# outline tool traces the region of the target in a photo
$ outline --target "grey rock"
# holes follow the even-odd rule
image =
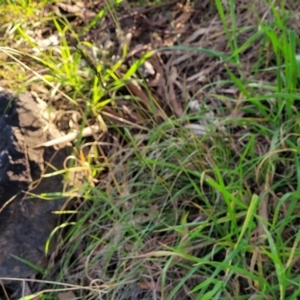
[[[0,279],[7,278],[25,278],[37,273],[34,269],[17,258],[25,260],[39,267],[46,265],[45,244],[51,232],[56,226],[59,217],[52,211],[60,210],[66,200],[62,197],[54,200],[45,200],[37,196],[43,193],[61,192],[65,183],[62,175],[51,176],[40,179],[43,174],[53,172],[52,166],[59,170],[63,168],[64,161],[70,152],[68,148],[57,149],[51,148],[35,148],[35,146],[50,139],[56,138],[59,133],[43,116],[42,109],[39,102],[29,93],[17,94],[7,90],[0,90]],[[8,283],[12,280],[4,280],[3,283]]]

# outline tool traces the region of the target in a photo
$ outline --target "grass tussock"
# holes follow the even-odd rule
[[[129,2],[87,1],[85,7],[79,0],[73,3],[49,1],[6,1],[1,11],[0,86],[18,90],[30,90],[45,100],[61,114],[53,120],[61,130],[81,129],[96,124],[100,129],[98,133],[86,138],[79,138],[74,144],[74,166],[83,171],[83,185],[73,187],[77,198],[56,231],[59,235],[56,250],[52,255],[48,266],[31,285],[31,291],[23,299],[53,299],[68,295],[69,299],[289,299],[299,299],[299,195],[299,66],[299,4],[291,1],[177,1]]]

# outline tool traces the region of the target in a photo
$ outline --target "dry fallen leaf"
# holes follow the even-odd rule
[[[140,282],[139,281],[138,286],[141,288],[145,290],[149,290],[159,292],[161,292],[161,285],[157,282],[152,281],[150,282]]]
[[[72,300],[76,299],[76,297],[74,293],[72,292],[74,291],[68,291],[66,292],[58,293],[58,300]]]

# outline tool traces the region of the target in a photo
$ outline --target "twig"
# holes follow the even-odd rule
[[[68,133],[67,135],[56,138],[40,144],[34,147],[35,148],[45,147],[49,147],[53,146],[70,142],[74,141],[78,136],[79,134],[83,137],[86,137],[91,136],[95,133],[97,133],[100,131],[100,127],[96,125],[92,125],[83,129],[81,132],[76,131]]]

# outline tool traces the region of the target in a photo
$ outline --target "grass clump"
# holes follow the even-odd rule
[[[159,15],[166,15],[165,4],[161,3],[155,12],[154,5],[147,8],[161,22],[158,27],[142,24],[149,31],[156,29],[162,35],[149,34],[152,47],[147,44],[145,35],[119,35],[110,28],[112,37],[100,46],[90,40],[81,42],[81,35],[104,23],[104,18],[111,16],[115,29],[124,29],[120,14],[125,7],[115,1],[108,9],[108,2],[85,24],[75,16],[48,14],[37,22],[40,11],[56,2],[34,2],[34,9],[19,3],[7,3],[5,11],[26,9],[25,17],[17,13],[17,24],[9,21],[2,27],[6,34],[6,44],[0,50],[6,59],[0,72],[1,84],[17,89],[31,89],[50,99],[49,104],[79,116],[73,123],[81,128],[94,124],[100,124],[101,132],[92,139],[79,140],[76,145],[77,158],[87,171],[85,184],[77,188],[80,192],[75,214],[62,225],[61,235],[57,245],[58,261],[56,267],[45,272],[45,277],[75,289],[74,295],[80,299],[279,299],[297,299],[300,293],[298,272],[299,244],[298,216],[299,212],[298,101],[299,95],[299,30],[295,24],[299,17],[292,2],[256,1],[252,4],[228,1],[227,5],[217,0],[213,4],[203,4],[201,11],[208,12],[199,21],[197,3],[181,3],[171,9],[166,19],[160,20]],[[30,31],[47,25],[59,36],[58,44],[41,49],[37,42],[32,40]],[[56,298],[58,285],[45,282],[39,289],[48,288],[41,295],[42,299]],[[145,61],[151,62],[159,76],[155,78],[140,75]],[[135,57],[131,51],[138,51],[140,44],[146,45],[146,51]],[[144,19],[155,21],[145,12]],[[170,37],[167,32],[171,28],[175,34]],[[198,31],[200,23],[206,31]],[[187,28],[180,27],[183,22]]]

